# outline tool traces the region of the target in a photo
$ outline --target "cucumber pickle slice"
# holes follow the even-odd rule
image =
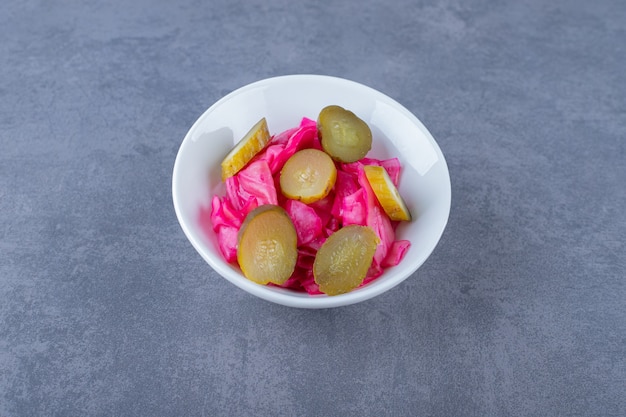
[[[371,265],[376,248],[380,240],[373,230],[367,226],[355,225],[348,225],[331,234],[318,251],[313,266],[314,279],[323,293],[331,296],[346,293],[358,287],[364,280]]]
[[[274,283],[279,285],[288,280],[294,271],[297,259],[297,237],[295,228],[289,216],[282,207],[275,205],[261,205],[247,214],[238,234],[237,260],[242,271],[247,278],[257,283],[262,284]]]
[[[280,175],[280,187],[282,192],[287,198],[299,200],[306,204],[312,203],[326,197],[334,186],[337,175],[337,171],[334,163],[330,156],[321,150],[310,148],[301,150],[297,152],[287,160],[282,169]]]
[[[372,145],[372,135],[371,130],[365,121],[361,119],[352,112],[336,105],[331,105],[322,109],[318,116],[317,124],[319,136],[323,150],[327,153],[335,160],[340,162],[349,163],[357,161],[366,156]]]

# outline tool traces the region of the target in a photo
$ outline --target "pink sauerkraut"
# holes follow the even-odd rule
[[[279,180],[280,171],[285,162],[298,151],[307,148],[322,149],[317,134],[317,122],[304,117],[299,126],[273,136],[267,146],[243,169],[225,181],[225,195],[213,195],[210,213],[205,210],[201,211],[201,223],[206,232],[212,231],[216,234],[220,250],[225,260],[230,263],[237,263],[237,234],[247,214],[256,207],[265,204],[277,204],[283,207],[291,218],[296,229],[298,241],[298,260],[293,275],[281,286],[311,294],[321,294],[313,277],[312,266],[318,249],[333,232],[346,225],[355,224],[369,226],[378,235],[380,242],[376,250],[372,264],[362,285],[367,284],[381,275],[385,268],[399,264],[410,247],[409,240],[397,240],[395,236],[396,222],[391,221],[379,204],[364,173],[363,165],[379,165],[385,168],[394,185],[398,186],[401,168],[398,158],[382,160],[367,158],[351,163],[337,163],[337,179],[333,190],[324,199],[308,204],[286,198],[280,193]]]

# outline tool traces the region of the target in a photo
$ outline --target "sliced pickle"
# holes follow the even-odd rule
[[[313,267],[314,278],[320,289],[324,293],[331,296],[346,293],[358,287],[363,281],[371,265],[376,248],[380,240],[373,230],[366,226],[348,225],[331,234],[318,251],[316,255]]]
[[[398,221],[411,221],[411,214],[405,202],[386,171],[382,166],[366,165],[364,169],[367,179],[381,206],[391,220]]]
[[[318,132],[321,142],[322,148],[334,159],[341,162],[348,163],[357,161],[365,157],[371,148],[372,144],[372,134],[370,129],[366,122],[361,119],[352,112],[336,105],[331,105],[322,109],[317,119]]]
[[[297,152],[287,160],[282,169],[280,175],[280,185],[282,193],[288,198],[299,200],[306,204],[312,203],[326,197],[333,187],[337,177],[337,171],[334,163],[330,156],[324,152],[316,149],[303,149]]]
[[[246,217],[238,235],[237,259],[240,267],[245,276],[252,281],[261,284],[273,283],[279,285],[287,281],[294,271],[298,254],[297,249],[297,237],[295,228],[290,218],[282,207],[274,205],[263,205],[251,211]]]
[[[271,138],[269,132],[266,120],[267,119],[263,118],[253,126],[248,132],[231,150],[221,163],[222,175],[222,182],[234,175],[244,167],[258,153],[265,147]]]

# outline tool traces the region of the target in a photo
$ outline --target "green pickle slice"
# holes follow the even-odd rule
[[[246,217],[240,229],[238,236],[237,259],[243,274],[252,281],[264,285],[270,283],[281,285],[288,280],[294,271],[297,259],[297,234],[292,221],[284,209],[276,205],[263,205],[251,211]]]
[[[314,278],[319,287],[321,292],[332,296],[346,293],[358,287],[363,281],[371,265],[376,248],[380,240],[373,230],[366,226],[348,225],[331,234],[318,251],[313,266]]]
[[[230,151],[221,163],[222,175],[222,181],[224,181],[238,172],[265,147],[271,138],[269,132],[267,123],[265,118],[263,118],[253,126],[250,130]]]
[[[336,105],[331,105],[322,109],[317,119],[318,132],[323,150],[327,153],[335,160],[340,162],[349,163],[357,161],[366,156],[372,145],[372,135],[371,130],[365,121],[361,119],[352,112]]]
[[[301,150],[297,152],[287,160],[282,169],[280,175],[280,187],[283,194],[287,198],[299,200],[306,204],[312,203],[326,197],[334,186],[337,175],[337,171],[334,163],[330,156],[324,152],[316,149],[311,148]]]

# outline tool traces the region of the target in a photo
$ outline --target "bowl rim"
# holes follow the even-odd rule
[[[172,176],[172,199],[178,222],[188,240],[205,261],[222,277],[241,289],[264,300],[290,307],[312,309],[332,308],[354,304],[370,299],[388,291],[402,282],[418,270],[431,255],[439,243],[449,220],[451,205],[451,185],[449,171],[446,160],[437,142],[431,133],[416,116],[400,103],[391,97],[373,88],[358,82],[336,76],[312,74],[292,74],[265,78],[242,86],[221,97],[201,114],[187,131],[181,143],[175,159]],[[393,105],[395,110],[400,111],[425,133],[437,155],[439,163],[443,164],[443,169],[446,176],[447,195],[445,219],[438,230],[432,248],[414,268],[397,273],[393,280],[379,280],[376,286],[364,286],[348,293],[335,296],[319,295],[310,295],[306,293],[300,293],[277,287],[259,285],[234,272],[224,261],[217,262],[205,252],[205,245],[195,238],[184,218],[180,204],[177,198],[183,148],[192,140],[191,135],[205,119],[218,107],[237,96],[266,85],[295,80],[310,82],[339,83],[356,87],[376,96]]]

